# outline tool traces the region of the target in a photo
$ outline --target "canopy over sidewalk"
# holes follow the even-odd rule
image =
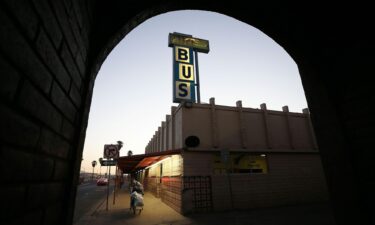
[[[123,173],[132,173],[138,170],[140,170],[152,165],[153,164],[161,160],[170,156],[171,155],[180,154],[182,150],[180,149],[176,149],[178,150],[170,150],[166,151],[149,153],[145,154],[136,155],[119,157],[117,161],[117,165],[119,169],[121,169]]]

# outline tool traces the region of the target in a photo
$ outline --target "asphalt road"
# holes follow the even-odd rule
[[[75,209],[73,221],[73,223],[77,222],[81,217],[88,213],[90,213],[94,211],[96,207],[98,207],[100,203],[106,204],[107,190],[107,186],[98,186],[97,187],[96,182],[88,182],[90,183],[85,183],[78,186],[76,198]],[[113,190],[113,186],[112,183],[109,187],[109,194],[111,194]],[[112,203],[112,199],[109,199],[109,203],[113,204]]]

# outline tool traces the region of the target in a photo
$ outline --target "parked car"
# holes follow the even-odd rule
[[[108,179],[106,178],[99,178],[97,181],[97,186],[104,186],[108,184]]]

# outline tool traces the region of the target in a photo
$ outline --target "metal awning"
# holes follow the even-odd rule
[[[117,164],[118,168],[122,170],[123,173],[132,173],[138,170],[140,170],[152,165],[153,164],[171,155],[179,154],[181,153],[181,149],[176,149],[178,150],[170,150],[166,151],[149,153],[145,154],[136,155],[119,157],[117,160]]]

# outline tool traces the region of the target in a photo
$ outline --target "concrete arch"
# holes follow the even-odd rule
[[[259,2],[246,5],[239,1],[221,3],[217,1],[156,1],[152,3],[140,2],[79,0],[53,1],[42,0],[38,1],[4,1],[0,3],[0,82],[1,160],[0,169],[4,172],[6,185],[0,187],[6,203],[2,207],[2,220],[16,224],[71,224],[78,176],[95,77],[103,61],[116,44],[132,29],[150,17],[166,12],[183,9],[195,9],[213,11],[230,16],[256,27],[272,38],[283,47],[297,63],[310,109],[336,216],[337,224],[374,224],[375,207],[371,203],[375,201],[372,162],[372,146],[373,110],[370,103],[375,99],[369,81],[370,74],[374,74],[374,35],[369,33],[375,21],[368,7],[361,5],[342,5],[333,7],[316,5],[297,5],[290,3],[278,3],[270,4]],[[357,13],[356,17],[348,17],[348,13]]]

